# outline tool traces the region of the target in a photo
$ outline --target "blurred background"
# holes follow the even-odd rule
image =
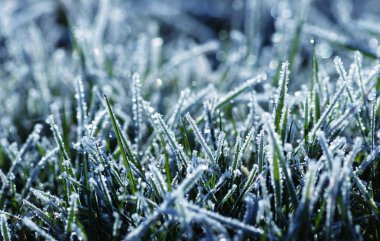
[[[87,102],[96,101],[94,97],[102,93],[110,94],[117,108],[129,110],[131,102],[129,85],[133,72],[141,76],[143,97],[150,100],[161,113],[166,113],[177,99],[181,91],[189,88],[194,94],[208,86],[223,92],[260,73],[267,74],[267,81],[260,88],[265,89],[276,85],[281,62],[288,60],[291,66],[291,90],[298,90],[309,83],[309,69],[313,48],[321,64],[321,69],[327,73],[334,72],[333,57],[339,55],[346,61],[352,60],[354,49],[363,52],[366,61],[378,61],[380,28],[380,2],[376,0],[302,0],[298,1],[284,0],[187,0],[132,1],[110,0],[0,0],[0,137],[2,142],[22,141],[36,123],[44,122],[47,116],[52,113],[61,120],[68,121],[68,125],[76,123],[75,113],[74,80],[78,76],[84,80]]]

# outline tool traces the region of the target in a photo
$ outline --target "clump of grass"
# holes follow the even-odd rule
[[[352,20],[348,4],[341,4],[335,27],[345,35],[328,30],[324,23],[331,21],[308,1],[302,1],[301,8],[291,1],[282,1],[278,8],[273,8],[270,1],[248,0],[240,9],[238,4],[230,11],[223,12],[223,1],[216,3],[214,15],[221,19],[227,17],[229,27],[217,33],[209,25],[194,17],[200,2],[196,1],[177,9],[162,2],[140,3],[108,0],[99,4],[92,1],[78,1],[74,3],[48,1],[24,3],[6,1],[0,11],[0,147],[0,227],[2,240],[282,240],[380,240],[380,171],[378,161],[380,157],[380,118],[378,48],[373,43],[380,32],[369,18]],[[372,44],[368,47],[358,44],[353,26]],[[273,33],[262,28],[266,23],[275,28]],[[128,14],[118,11],[129,8]]]

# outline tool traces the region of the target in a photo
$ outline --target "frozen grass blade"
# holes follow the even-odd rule
[[[231,187],[223,198],[220,204],[222,205],[228,201],[235,192],[237,188],[237,185],[235,184],[233,184],[232,187]]]
[[[319,65],[316,53],[315,46],[315,42],[312,38],[311,43],[313,46],[312,64],[311,75],[311,82],[310,86],[311,94],[311,99],[313,99],[314,103],[314,121],[312,122],[316,123],[320,117],[320,99],[321,86],[319,78]]]
[[[267,129],[270,139],[270,144],[272,149],[273,157],[273,162],[275,166],[276,170],[273,170],[275,181],[278,182],[280,181],[280,172],[278,167],[276,168],[277,165],[280,165],[283,173],[285,177],[284,179],[292,201],[292,203],[296,208],[298,205],[298,198],[296,192],[295,186],[291,177],[290,170],[288,164],[285,159],[284,152],[281,143],[277,134],[274,130],[273,125],[270,121],[268,116],[267,119],[267,126],[266,124]],[[280,197],[276,197],[280,200],[281,200]],[[281,195],[279,191],[278,194],[280,194]]]
[[[304,114],[304,134],[305,142],[308,143],[309,143],[309,131],[310,125],[312,122],[310,112],[310,99],[308,95],[305,101]]]
[[[141,131],[142,125],[142,106],[141,108],[142,103],[142,99],[140,91],[141,87],[140,80],[140,78],[138,74],[134,74],[132,78],[132,101],[133,119],[135,127],[135,141],[138,145],[141,141],[142,135],[142,129]]]
[[[315,125],[311,131],[311,136],[313,140],[317,131],[322,125],[322,124],[330,114],[332,111],[335,105],[343,93],[344,89],[345,90],[347,83],[343,83],[339,90],[338,90],[336,94],[327,108],[323,113],[321,117]]]
[[[309,143],[313,141],[315,137],[316,133],[322,125],[323,123],[331,113],[346,87],[347,85],[347,83],[345,81],[335,95],[334,97],[321,116],[321,117],[311,130],[309,134]],[[294,151],[294,154],[298,153],[302,147],[305,143],[305,136]]]
[[[35,232],[40,236],[44,238],[45,240],[52,241],[56,241],[56,239],[52,237],[52,236],[47,233],[42,229],[35,223],[30,219],[28,217],[24,217],[23,220],[22,219],[24,225],[30,229]]]
[[[216,102],[215,109],[219,109],[221,108],[235,98],[255,85],[266,79],[266,75],[262,74],[254,78],[248,80],[241,85],[235,88],[235,89],[224,95],[223,99],[222,97],[217,103]]]
[[[352,92],[351,91],[351,84],[348,80],[347,78],[347,74],[343,65],[341,58],[337,56],[338,57],[335,57],[334,61],[336,68],[337,72],[338,72],[341,79],[346,83],[347,83],[347,87],[346,90],[348,94],[348,96],[352,104],[355,104],[355,98]],[[365,141],[365,132],[364,134],[365,128],[358,113],[356,116],[355,115],[359,127],[363,138]]]
[[[274,190],[275,204],[276,210],[280,210],[282,206],[282,188],[281,171],[278,158],[277,159],[277,155],[274,154],[274,149],[270,148],[268,148],[267,152],[269,163],[270,172],[271,178],[271,182]]]
[[[190,92],[190,91],[191,90],[187,89],[183,91],[181,91],[181,92],[179,100],[174,109],[173,113],[170,117],[168,121],[169,126],[171,126],[173,127],[178,120],[179,117],[182,109],[183,108],[185,103],[189,100],[186,99],[189,98]]]
[[[155,221],[156,221],[160,214],[164,212],[179,198],[186,194],[196,183],[200,179],[202,174],[207,168],[206,166],[200,166],[195,169],[193,173],[189,174],[173,192],[165,200],[155,212],[143,221],[131,232],[122,240],[140,240],[141,238]]]
[[[309,167],[305,177],[305,181],[302,193],[302,198],[291,223],[288,231],[287,240],[294,240],[294,237],[301,238],[306,238],[309,231],[309,223],[310,213],[313,207],[312,204],[312,200],[315,199],[314,195],[314,188],[316,177],[316,163],[310,163]]]
[[[158,169],[155,166],[151,165],[150,168],[150,170],[152,174],[152,179],[160,194],[162,198],[164,198],[168,190],[167,191],[167,186],[165,181],[162,175]]]
[[[205,140],[197,127],[195,122],[192,118],[188,112],[186,115],[186,118],[190,124],[192,128],[197,139],[201,145],[207,156],[211,162],[215,164],[215,159],[212,154],[211,150],[208,146]]]
[[[132,194],[133,194],[136,192],[136,188],[134,179],[129,161],[126,154],[119,130],[118,126],[117,125],[115,117],[108,100],[107,96],[104,96],[106,101],[109,114],[110,115],[114,131],[116,135],[118,146],[119,146],[121,150],[121,154],[123,159],[124,164],[127,170],[129,182],[130,182]]]
[[[76,92],[75,97],[77,101],[77,119],[78,123],[77,132],[77,139],[79,140],[82,136],[84,133],[84,127],[87,123],[87,105],[84,98],[85,98],[84,91],[83,83],[81,77],[77,77],[75,80],[75,90]]]
[[[199,214],[201,214],[215,220],[224,224],[231,227],[232,228],[241,230],[250,234],[258,238],[263,234],[263,231],[259,229],[249,225],[247,225],[237,220],[228,217],[222,216],[216,213],[208,211],[191,204],[187,204],[188,208],[193,211]]]
[[[264,130],[261,130],[257,137],[258,153],[258,172],[261,173],[263,171],[264,167],[265,159],[264,142]]]
[[[324,134],[322,131],[318,131],[316,134],[317,137],[322,148],[324,154],[327,160],[328,168],[331,173],[333,170],[333,155],[330,149]]]
[[[47,212],[42,210],[31,203],[29,201],[25,200],[24,199],[23,204],[26,206],[34,212],[36,216],[46,223],[47,224],[56,231],[55,225],[53,224],[53,220],[49,217]]]
[[[289,80],[289,63],[285,61],[282,65],[281,69],[279,85],[277,90],[275,102],[274,117],[274,121],[277,133],[281,133],[281,119],[285,112],[286,98],[287,91],[287,87]]]
[[[55,123],[54,118],[53,116],[49,116],[46,121],[50,126],[50,128],[53,133],[55,141],[60,150],[60,152],[64,160],[70,160],[70,158],[67,152],[66,151],[65,143],[63,141],[62,135],[58,128],[58,127]]]
[[[233,184],[235,179],[235,177],[240,175],[240,168],[239,164],[240,160],[239,161],[241,154],[240,156],[241,142],[241,138],[238,136],[236,139],[235,145],[234,148],[233,158],[230,166],[230,170],[232,174],[232,180],[231,184]]]
[[[11,234],[10,236],[9,228],[7,222],[7,216],[6,218],[5,214],[0,214],[1,231],[1,234],[4,241],[10,241],[11,239]]]
[[[174,133],[172,132],[164,122],[160,114],[156,113],[153,116],[153,118],[158,126],[159,126],[158,129],[160,129],[163,133],[168,141],[172,149],[176,155],[181,164],[186,167],[189,162],[189,161],[185,153],[184,152],[182,147],[175,139]]]
[[[66,222],[65,229],[66,236],[68,239],[71,235],[72,230],[76,219],[76,214],[78,211],[77,204],[77,200],[79,197],[79,195],[75,193],[73,193],[70,197],[70,205],[68,209],[68,218]]]
[[[225,139],[225,134],[224,132],[220,132],[218,136],[217,143],[217,147],[215,153],[215,159],[217,162],[220,158],[222,154],[222,151]]]
[[[165,162],[164,165],[166,177],[167,185],[167,189],[170,191],[172,191],[172,182],[170,166],[168,154],[166,148],[166,143],[162,135],[160,135],[160,139],[162,144],[162,148],[164,153]]]
[[[252,190],[253,185],[255,180],[257,180],[257,174],[258,168],[255,164],[250,172],[248,177],[245,183],[243,188],[235,202],[231,211],[231,213],[234,213],[239,203],[248,193],[251,188]]]
[[[369,94],[368,98],[371,103],[370,125],[371,141],[371,149],[373,153],[375,149],[375,141],[376,123],[376,108],[377,102],[376,93],[377,92],[373,91]]]
[[[38,163],[36,167],[32,172],[26,183],[21,195],[24,199],[32,185],[32,183],[41,171],[45,166],[48,160],[58,153],[59,152],[59,148],[58,147],[48,152]]]
[[[360,192],[365,199],[366,202],[370,207],[373,211],[375,215],[378,215],[379,213],[378,207],[376,203],[371,196],[370,193],[368,193],[367,189],[361,180],[355,174],[353,175],[354,181]]]

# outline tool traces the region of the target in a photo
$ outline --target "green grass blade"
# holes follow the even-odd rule
[[[104,96],[106,101],[109,114],[110,115],[114,131],[116,135],[118,145],[121,150],[121,154],[123,159],[124,164],[127,170],[128,177],[131,187],[132,194],[135,194],[136,190],[135,182],[134,179],[130,165],[128,158],[127,158],[123,143],[121,139],[121,137],[118,126],[117,125],[115,117],[107,97],[106,95]]]

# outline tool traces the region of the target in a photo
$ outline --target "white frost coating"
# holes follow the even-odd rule
[[[348,83],[344,82],[339,89],[326,109],[323,113],[318,121],[310,132],[309,135],[312,137],[314,137],[316,133],[322,125],[323,123],[326,119],[331,113],[346,87]],[[301,149],[303,144],[305,144],[305,139],[303,139],[300,143],[295,151],[296,152],[297,152]],[[309,141],[313,140],[311,139],[313,138],[309,138]]]
[[[165,197],[165,196],[167,192],[167,186],[164,178],[160,171],[159,172],[158,168],[153,165],[150,165],[149,168],[152,174],[152,179],[158,189],[158,190],[160,193],[161,197]]]
[[[41,158],[41,159],[31,173],[26,183],[22,193],[22,197],[25,197],[27,193],[32,185],[32,183],[38,175],[40,172],[45,166],[48,161],[55,155],[59,152],[59,148],[57,147],[53,149],[48,151],[45,156]]]
[[[308,170],[305,176],[304,180],[304,185],[302,191],[302,196],[301,200],[290,225],[288,233],[288,238],[290,239],[293,235],[294,237],[299,228],[303,228],[304,226],[309,225],[304,223],[305,222],[304,217],[308,217],[313,208],[313,202],[312,200],[314,196],[315,181],[316,175],[315,176],[316,167],[316,163],[312,162],[309,165]]]
[[[372,90],[368,97],[368,99],[371,103],[371,114],[370,118],[371,118],[370,122],[371,134],[371,149],[373,153],[375,150],[375,142],[376,134],[375,136],[376,126],[376,110],[377,102],[376,91],[374,90]]]
[[[342,79],[342,80],[346,81],[347,75],[347,73],[343,65],[341,58],[338,56],[337,55],[334,59],[335,67],[337,71]]]
[[[360,137],[357,137],[354,142],[354,144],[351,151],[345,159],[344,165],[343,168],[344,168],[343,171],[346,171],[348,175],[352,170],[352,164],[357,155],[361,150],[362,140]]]
[[[378,210],[376,203],[371,196],[367,190],[366,186],[363,183],[357,176],[358,175],[353,175],[354,181],[356,185],[359,189],[360,192],[364,198],[370,205],[370,206],[374,211],[375,213],[379,211]]]
[[[169,71],[177,66],[186,62],[194,58],[211,51],[215,51],[215,50],[219,49],[219,42],[215,41],[210,41],[202,45],[196,46],[186,51],[181,51],[181,53],[176,55],[167,62],[162,68],[162,72],[165,73],[169,72]]]
[[[275,151],[272,144],[268,144],[265,149],[266,151],[265,153],[267,161],[268,159],[270,174],[271,184],[274,190],[274,191],[279,197],[275,198],[275,201],[276,207],[280,207],[281,203],[281,199],[283,187],[283,180],[282,175],[283,171],[280,167],[280,164],[278,163],[278,159],[275,158],[274,153]]]
[[[199,130],[195,123],[195,122],[192,118],[188,112],[185,117],[187,117],[186,118],[190,124],[192,128],[197,139],[201,145],[203,149],[206,153],[207,156],[211,162],[215,163],[215,160],[212,154],[211,150],[208,146],[205,140]]]
[[[279,82],[278,85],[279,86],[276,93],[275,99],[275,103],[276,107],[277,107],[279,103],[281,98],[282,98],[283,103],[286,103],[286,96],[289,80],[289,73],[290,75],[289,68],[289,63],[288,61],[284,61],[286,62],[282,63]]]
[[[230,189],[229,189],[227,193],[224,197],[221,202],[222,204],[226,202],[235,192],[237,188],[237,185],[235,184],[234,183]]]
[[[217,148],[215,152],[215,161],[219,160],[220,156],[221,158],[222,153],[222,149],[224,144],[225,138],[225,133],[221,131],[218,135],[217,142]]]
[[[64,159],[68,160],[70,159],[66,151],[66,149],[64,145],[63,139],[58,127],[55,123],[54,121],[54,117],[51,115],[46,119],[46,123],[50,125],[50,128],[53,133],[54,137],[55,140],[57,145],[60,149],[60,151],[62,151],[64,155]]]
[[[7,223],[7,219],[6,215],[2,213],[1,215],[0,213],[0,223],[1,235],[4,241],[9,241],[11,240],[11,236],[9,230],[8,224]]]
[[[160,213],[163,213],[170,208],[177,199],[183,198],[186,193],[192,188],[201,177],[203,172],[208,169],[206,165],[200,165],[190,174],[188,174],[178,187],[174,190],[154,212],[143,221],[134,229],[122,240],[126,241],[129,240],[133,241],[137,241],[141,239],[145,232],[150,226],[159,217]]]
[[[117,237],[117,236],[119,232],[120,227],[121,229],[122,221],[120,220],[120,216],[117,212],[113,212],[113,217],[115,218],[113,226],[113,230],[112,233],[113,237]]]
[[[80,138],[78,143],[74,143],[73,145],[74,149],[75,149],[85,154],[97,155],[97,145],[99,141],[96,139],[92,137],[86,136],[84,136]]]
[[[373,154],[368,155],[365,159],[364,159],[360,165],[356,170],[356,175],[360,176],[366,169],[374,160],[375,159],[375,155]]]
[[[348,124],[351,118],[358,114],[362,106],[362,103],[360,102],[356,102],[358,103],[353,103],[351,107],[342,115],[338,118],[332,121],[327,130],[326,133],[330,133],[332,135],[336,132],[344,128],[345,126],[341,124],[344,122],[346,122]]]
[[[238,165],[241,142],[241,140],[240,136],[237,136],[235,143],[234,148],[232,159],[232,161],[230,165],[229,170],[232,174],[232,180],[236,179],[235,178],[236,173],[235,170],[237,170],[239,168]]]
[[[250,172],[246,182],[245,183],[243,188],[242,197],[251,189],[255,179],[256,176],[257,178],[258,166],[255,164],[254,164],[251,171]]]
[[[294,205],[297,205],[298,201],[298,200],[295,187],[292,179],[290,169],[287,161],[286,160],[282,146],[282,144],[277,133],[274,131],[274,127],[273,123],[269,120],[269,116],[266,116],[267,121],[266,124],[266,128],[269,136],[270,144],[273,149],[272,150],[273,154],[271,155],[276,154],[273,158],[273,163],[278,162],[279,167],[281,167],[282,172],[278,169],[279,170],[273,169],[273,173],[275,177],[279,176],[279,180],[275,180],[276,182],[280,181],[284,179],[290,194],[291,199]],[[281,172],[284,174],[284,178],[281,176]],[[275,186],[279,186],[278,184]],[[280,198],[282,195],[281,193]]]
[[[19,166],[18,164],[23,160],[22,156],[23,157],[30,146],[35,144],[40,138],[40,133],[42,129],[43,126],[40,124],[36,124],[34,127],[33,132],[30,134],[25,142],[17,153],[13,162],[7,173],[6,178],[10,181],[14,180],[14,173]],[[6,188],[10,187],[7,185],[11,182],[6,181],[5,181],[2,186],[1,190],[0,191],[0,198],[2,198],[5,193],[6,189]]]
[[[316,135],[323,150],[323,152],[327,160],[328,164],[329,171],[332,172],[333,168],[333,155],[330,149],[324,134],[323,131],[318,131],[316,134]]]
[[[27,217],[24,217],[22,220],[24,225],[26,226],[33,231],[34,231],[39,235],[47,240],[52,241],[56,241],[56,239],[54,238],[49,234],[44,231],[44,230],[37,226],[37,224],[32,221],[32,220]]]
[[[85,101],[85,97],[82,79],[79,75],[75,80],[75,97],[77,101],[77,114],[76,112],[78,122],[77,133],[77,139],[81,138],[84,133],[84,128],[87,123],[87,105]]]
[[[215,109],[218,109],[219,108],[238,95],[243,92],[255,85],[266,79],[266,75],[265,74],[261,74],[258,76],[248,80],[241,85],[237,87],[233,90],[229,92],[215,104]]]
[[[141,88],[140,80],[140,76],[136,73],[132,76],[132,108],[133,118],[135,129],[135,143],[140,143],[142,136],[142,99],[140,90]]]
[[[106,115],[108,113],[107,110],[102,110],[97,113],[96,114],[91,124],[87,125],[86,129],[88,129],[90,138],[91,136],[92,138],[97,130],[98,125],[99,125]],[[106,121],[102,122],[105,123]]]
[[[251,145],[252,144],[251,142],[253,137],[255,133],[255,129],[253,126],[248,133],[242,146],[239,151],[238,162],[238,167],[240,168],[242,160],[243,155],[244,155]]]
[[[70,205],[67,209],[67,212],[69,217],[66,219],[65,230],[66,233],[70,233],[72,229],[73,223],[75,223],[75,220],[76,214],[78,211],[77,203],[77,199],[79,199],[79,195],[76,193],[72,193],[70,196]]]
[[[174,126],[177,121],[178,117],[179,117],[183,107],[184,107],[184,104],[189,101],[188,99],[190,94],[190,90],[188,89],[184,89],[186,90],[181,91],[178,103],[176,104],[173,112],[170,117],[168,121],[168,125],[172,127],[174,127]]]
[[[189,162],[189,161],[185,153],[184,152],[182,147],[175,139],[174,133],[172,132],[164,122],[161,115],[159,113],[155,113],[152,117],[154,119],[155,123],[158,127],[164,134],[169,143],[169,144],[179,159],[181,162],[182,160],[182,165],[186,166]]]
[[[260,229],[243,223],[238,220],[220,215],[216,213],[208,211],[195,205],[191,204],[186,204],[187,207],[191,210],[199,214],[201,214],[212,219],[213,219],[233,228],[241,229],[241,230],[249,233],[255,236],[260,237],[263,233],[264,232]]]
[[[31,188],[30,190],[33,195],[47,205],[52,205],[57,208],[62,209],[60,208],[64,207],[65,201],[49,193],[34,189],[35,188]]]

